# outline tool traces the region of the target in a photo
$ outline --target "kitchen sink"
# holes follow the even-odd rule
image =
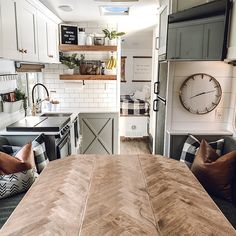
[[[43,114],[39,116],[41,117],[69,117],[73,114],[71,113],[43,113]]]

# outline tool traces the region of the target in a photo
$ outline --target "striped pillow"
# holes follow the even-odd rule
[[[38,176],[36,168],[32,168],[21,172],[5,175],[0,175],[0,199],[8,197],[19,193],[24,192],[29,189],[35,180]]]
[[[48,157],[46,153],[45,141],[45,137],[44,134],[39,135],[36,139],[32,141],[32,145],[34,153],[35,162],[38,173],[41,173],[44,168],[45,168],[49,161]]]

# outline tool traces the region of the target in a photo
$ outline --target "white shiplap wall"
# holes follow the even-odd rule
[[[171,105],[171,109],[172,113],[171,120],[169,126],[171,130],[187,130],[188,132],[195,131],[199,130],[210,131],[224,130],[228,128],[228,123],[231,106],[232,92],[232,85],[233,67],[223,62],[174,62],[171,64],[171,68],[173,71],[173,92]],[[207,114],[203,115],[198,115],[192,114],[184,109],[180,102],[178,93],[182,82],[189,76],[196,73],[205,73],[210,75],[214,77],[218,80],[222,87],[223,95],[220,103],[215,110]],[[217,108],[221,110],[223,114],[222,119],[218,119],[216,115]]]

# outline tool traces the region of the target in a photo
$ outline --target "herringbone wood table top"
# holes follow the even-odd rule
[[[9,235],[13,236],[32,236],[45,235],[56,236],[66,235],[70,236],[79,235],[87,236],[144,235],[174,235],[228,235],[236,235],[235,231],[189,170],[184,164],[164,157],[147,155],[115,156],[80,155],[54,161],[50,163],[24,197],[0,232],[1,236]]]

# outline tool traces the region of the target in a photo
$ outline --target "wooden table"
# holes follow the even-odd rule
[[[184,164],[164,157],[147,155],[119,156],[88,156],[82,155],[80,156],[71,156],[67,158],[51,162],[32,186],[1,230],[0,235],[32,236],[45,235],[51,236],[64,235],[72,236],[77,235],[95,236],[112,235],[151,235],[175,235],[236,235],[236,232],[189,170]]]

